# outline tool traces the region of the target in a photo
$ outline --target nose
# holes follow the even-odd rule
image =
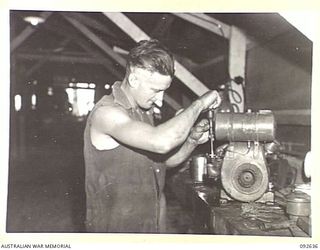
[[[155,102],[154,102],[158,107],[162,107],[163,103],[164,91],[161,91],[157,93],[155,97]]]

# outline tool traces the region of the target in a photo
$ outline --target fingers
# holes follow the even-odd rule
[[[221,97],[217,91],[214,91],[216,95],[216,98],[212,105],[211,104],[210,109],[215,109],[220,106],[222,100]]]
[[[202,144],[206,143],[209,139],[209,132],[207,131],[203,133],[198,141],[198,144]]]
[[[208,119],[203,119],[201,120],[196,124],[200,126],[205,126],[209,124],[209,123]]]
[[[201,121],[196,124],[194,128],[195,132],[205,132],[209,130],[209,121],[206,119],[202,119]]]
[[[209,130],[209,126],[198,126],[194,128],[194,131],[198,133],[200,133],[205,132]]]
[[[202,96],[200,98],[203,104],[203,108],[202,112],[204,112],[210,108],[215,109],[213,108],[217,108],[220,104],[221,102],[221,98],[218,92],[214,90],[213,91],[209,91]]]

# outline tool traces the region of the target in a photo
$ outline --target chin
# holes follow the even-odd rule
[[[148,106],[140,107],[142,110],[147,111],[149,110],[154,106],[150,105],[152,106]]]
[[[140,106],[141,109],[145,110],[149,110],[153,107],[153,103],[151,104],[147,103],[145,104]]]

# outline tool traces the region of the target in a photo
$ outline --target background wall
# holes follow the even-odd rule
[[[254,110],[265,109],[271,109],[276,113],[277,129],[277,139],[283,143],[285,148],[289,153],[303,157],[306,152],[310,150],[311,138],[311,79],[311,57],[309,62],[304,63],[292,61],[283,58],[281,53],[277,53],[266,46],[257,46],[247,52],[246,91],[247,108]],[[304,50],[309,49],[304,47],[297,47],[297,50]]]
[[[247,76],[246,95],[248,107],[258,109],[273,109],[277,110],[294,109],[310,109],[311,105],[311,74],[301,67],[282,58],[281,55],[275,53],[269,49],[264,47],[255,47],[248,52],[247,59]]]

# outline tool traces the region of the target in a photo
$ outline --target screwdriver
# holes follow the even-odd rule
[[[214,153],[213,144],[214,140],[213,127],[213,123],[214,111],[213,109],[209,109],[208,113],[209,125],[209,131],[210,147],[210,152],[209,156],[211,160],[214,158]]]

